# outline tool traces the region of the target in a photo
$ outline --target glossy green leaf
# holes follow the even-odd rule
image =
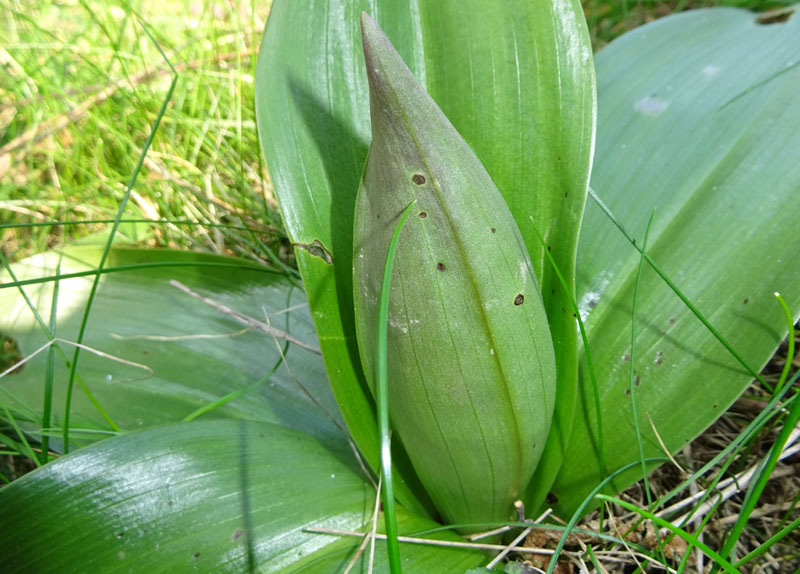
[[[757,15],[736,9],[716,9],[673,16],[628,33],[597,55],[599,103],[598,145],[592,184],[597,194],[640,242],[652,210],[657,209],[649,238],[648,254],[756,371],[766,362],[787,332],[786,319],[772,293],[781,292],[796,318],[800,315],[800,270],[794,229],[800,216],[800,18],[796,13],[784,23],[760,24]],[[651,269],[646,267],[639,293],[635,393],[647,457],[662,453],[648,417],[671,452],[699,434],[735,400],[752,378]],[[600,388],[607,470],[611,472],[638,457],[628,390],[632,295],[639,255],[596,205],[589,202],[579,250],[579,293]],[[553,489],[563,509],[572,510],[601,478],[597,453],[599,445],[590,380],[584,370],[581,375],[578,421],[563,468]],[[615,491],[638,477],[634,471],[615,482]]]
[[[253,329],[171,285],[172,279],[210,299],[295,337],[313,349],[317,342],[303,292],[281,274],[242,260],[196,253],[155,250],[112,250],[107,267],[119,269],[103,276],[90,316],[84,344],[107,355],[102,357],[84,350],[78,364],[78,376],[119,429],[129,430],[178,421],[230,393],[256,385],[253,391],[201,417],[252,419],[273,422],[316,435],[328,444],[339,445],[345,440],[341,419],[329,388],[320,355],[293,343],[286,347],[285,362],[280,361],[286,341]],[[28,421],[27,428],[36,433],[41,427],[47,352],[26,361],[23,367],[0,379],[1,399]],[[0,332],[13,338],[24,359],[49,341],[15,286],[0,289]],[[60,260],[61,275],[95,270],[102,247],[78,247],[31,257],[12,266],[19,280],[52,277]],[[93,275],[60,280],[55,337],[68,341],[75,340]],[[105,436],[80,430],[109,431],[114,429],[89,399],[88,395],[76,384],[73,397],[71,425],[77,429],[72,435],[78,445]],[[57,357],[54,383],[53,428],[62,426],[68,369],[65,361]],[[53,281],[23,286],[44,321],[49,323]],[[60,345],[71,360],[73,347],[63,341]],[[278,370],[260,385],[255,384],[280,363]]]
[[[95,444],[54,462],[0,490],[0,570],[5,574],[131,573],[170,572],[249,573],[342,572],[363,539],[306,532],[307,527],[368,531],[375,497],[374,488],[365,481],[350,449],[327,448],[314,438],[279,425],[246,421],[200,421],[132,433]],[[402,548],[405,574],[436,572],[459,574],[485,560],[479,552],[407,545]],[[400,525],[403,534],[432,527],[432,522],[403,515]],[[376,541],[376,572],[388,572],[383,541]],[[353,572],[367,572],[365,557]]]
[[[256,79],[258,123],[261,141],[290,237],[294,242],[333,389],[353,436],[373,467],[377,467],[378,445],[374,411],[360,366],[354,330],[351,270],[353,217],[356,194],[370,139],[367,83],[361,52],[359,17],[362,9],[374,17],[410,68],[484,164],[509,205],[528,248],[543,292],[559,364],[559,399],[554,427],[531,495],[541,499],[560,464],[560,455],[571,425],[575,388],[576,331],[567,296],[544,261],[543,249],[533,229],[532,216],[564,273],[572,282],[579,221],[583,208],[594,139],[594,76],[588,37],[578,0],[484,2],[480,0],[423,2],[328,0],[320,2],[276,0],[273,5],[261,49]],[[414,479],[407,465],[399,465],[406,480]]]
[[[407,450],[415,470],[446,521],[455,524],[501,521],[511,517],[513,502],[522,495],[533,474],[547,439],[555,400],[555,360],[545,311],[532,265],[515,222],[503,198],[476,156],[409,70],[375,22],[368,15],[363,16],[364,48],[371,93],[372,141],[356,203],[353,270],[356,326],[363,367],[372,389],[376,384],[378,308],[387,254],[398,219],[413,202],[413,214],[404,229],[397,248],[388,307],[388,360],[389,402],[392,424]]]

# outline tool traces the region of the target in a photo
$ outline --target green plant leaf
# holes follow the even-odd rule
[[[559,365],[559,398],[553,429],[530,495],[541,500],[557,470],[572,420],[575,391],[576,332],[567,297],[547,263],[531,222],[532,216],[570,284],[573,280],[577,230],[583,208],[594,139],[594,76],[588,37],[578,0],[484,2],[480,0],[445,0],[431,3],[354,0],[329,0],[317,3],[275,0],[261,48],[256,78],[257,114],[260,137],[291,240],[298,246],[296,250],[334,393],[357,444],[376,469],[379,452],[374,410],[361,369],[354,333],[352,289],[352,235],[355,198],[370,139],[367,84],[361,52],[359,16],[363,9],[377,20],[406,63],[475,152],[503,194],[522,233],[542,287]],[[406,481],[414,479],[408,463],[395,456],[395,468]],[[398,496],[408,505],[414,497],[401,491]]]
[[[598,146],[592,184],[597,194],[640,243],[652,209],[657,208],[646,252],[755,371],[764,365],[786,334],[785,317],[772,292],[782,293],[796,320],[800,312],[800,272],[792,230],[800,216],[797,193],[800,188],[800,18],[795,14],[785,22],[762,25],[755,14],[733,9],[713,9],[672,16],[630,32],[606,48],[597,57],[599,103]],[[646,456],[663,454],[648,417],[671,452],[677,450],[722,414],[753,378],[746,369],[725,350],[655,272],[646,266],[639,292],[636,397]],[[578,291],[600,386],[606,463],[610,472],[638,458],[628,385],[632,296],[639,255],[596,204],[588,204],[579,251]],[[578,420],[566,459],[553,490],[563,511],[572,510],[602,477],[598,465],[596,420],[588,375],[582,371]],[[614,481],[615,492],[641,475],[634,470]]]
[[[262,322],[291,335],[310,348],[318,345],[304,294],[283,275],[243,260],[178,251],[117,249],[112,251],[106,267],[127,269],[103,275],[83,343],[108,355],[101,357],[83,349],[77,374],[106,413],[122,431],[179,421],[224,396],[251,386],[257,387],[243,397],[201,416],[262,420],[282,424],[314,435],[329,444],[340,445],[345,441],[344,426],[328,385],[319,354],[247,326],[230,316],[169,284],[173,280],[210,299]],[[0,380],[3,400],[27,422],[26,428],[33,432],[40,431],[48,353],[43,352]],[[13,338],[23,360],[49,341],[16,287],[5,286],[0,292],[0,332]],[[12,266],[19,280],[52,277],[60,260],[62,275],[95,270],[103,247],[76,247],[31,257]],[[93,276],[59,280],[56,336],[68,342],[75,338]],[[113,428],[77,384],[72,403],[72,427],[86,430],[111,432]],[[68,369],[63,359],[56,357],[52,427],[61,426]],[[47,323],[50,316],[52,282],[27,284],[23,288]],[[79,432],[73,435],[79,445],[106,435]],[[62,342],[68,358],[74,348]],[[264,381],[266,375],[280,363],[277,371]],[[59,448],[55,436],[50,443]]]
[[[349,448],[329,449],[310,436],[279,425],[249,421],[199,421],[126,434],[93,445],[53,462],[0,490],[0,532],[0,570],[6,574],[111,572],[144,573],[150,572],[281,573],[343,571],[363,539],[306,532],[307,527],[368,531],[376,492],[364,479]],[[404,573],[445,572],[459,574],[484,560],[479,552],[409,545],[404,550]],[[432,522],[402,514],[400,524],[403,534],[430,527]],[[384,541],[376,541],[376,572],[388,572]],[[354,571],[367,572],[364,563]],[[438,538],[457,539],[451,533]]]

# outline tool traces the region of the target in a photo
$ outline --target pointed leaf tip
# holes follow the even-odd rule
[[[368,75],[370,75],[374,69],[374,57],[375,45],[379,40],[382,35],[385,39],[385,35],[372,17],[365,12],[362,12],[361,17],[362,43]]]
[[[369,64],[369,57],[368,52],[371,53],[375,48],[375,44],[382,39],[387,43],[389,43],[388,38],[386,38],[385,34],[375,20],[366,12],[362,12],[361,17],[362,42],[368,66]]]
[[[372,120],[373,137],[375,137],[376,124],[386,126],[396,122],[405,114],[400,111],[405,109],[408,103],[423,100],[433,101],[425,89],[418,81],[390,40],[375,20],[366,13],[362,13],[362,41],[366,71],[370,92],[370,112]],[[442,113],[435,104],[431,107],[437,115]],[[375,120],[378,115],[382,116],[381,120]]]
[[[364,12],[361,17],[363,50],[368,82],[370,87],[371,115],[375,116],[375,110],[384,109],[390,104],[385,99],[390,82],[387,77],[391,71],[397,68],[397,63],[393,60],[400,60],[401,70],[405,66],[389,40],[373,18]]]

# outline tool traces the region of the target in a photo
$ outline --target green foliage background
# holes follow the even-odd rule
[[[8,259],[17,260],[60,243],[83,238],[109,228],[103,221],[113,217],[142,145],[169,85],[170,77],[163,60],[141,28],[143,20],[180,72],[177,88],[136,188],[125,218],[172,221],[168,223],[123,226],[124,236],[154,247],[174,247],[245,256],[266,263],[293,262],[258,144],[254,112],[255,55],[269,10],[270,1],[234,3],[206,0],[117,2],[86,0],[27,2],[0,0],[0,226],[21,225],[0,230],[0,248]],[[585,0],[583,4],[596,50],[633,27],[677,11],[723,5],[763,10],[789,5],[789,0],[627,0],[617,1]],[[246,226],[251,232],[199,224]],[[86,222],[62,226],[41,225],[54,221]]]

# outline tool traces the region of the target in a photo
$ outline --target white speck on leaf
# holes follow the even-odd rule
[[[668,103],[665,101],[655,97],[645,97],[636,102],[633,109],[646,115],[658,115],[664,111],[668,107]]]
[[[603,272],[593,283],[593,288],[585,293],[581,298],[578,304],[579,313],[582,321],[586,321],[589,315],[599,301],[602,295],[609,283],[609,274]]]
[[[393,321],[390,317],[389,321],[389,325],[393,328],[398,329],[404,334],[408,334],[408,328],[402,323],[398,321]]]

